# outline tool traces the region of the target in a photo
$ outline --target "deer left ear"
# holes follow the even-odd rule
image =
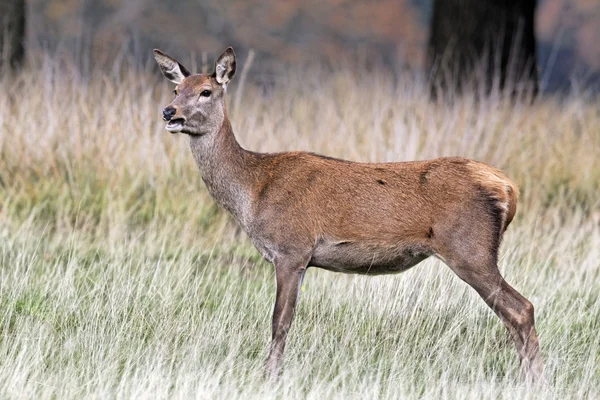
[[[171,81],[176,84],[180,84],[185,78],[191,75],[189,71],[175,59],[165,54],[156,48],[153,53],[156,60],[164,76]]]
[[[218,83],[226,87],[227,83],[232,79],[235,74],[236,70],[236,63],[235,54],[232,47],[228,47],[219,57],[216,62],[214,75]]]

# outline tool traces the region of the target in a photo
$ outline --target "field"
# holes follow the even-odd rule
[[[284,375],[276,385],[261,378],[270,332],[270,316],[275,293],[273,266],[264,262],[232,220],[210,200],[193,163],[186,136],[166,133],[159,112],[170,100],[172,88],[154,67],[138,70],[125,59],[81,75],[68,61],[42,54],[18,75],[0,75],[0,398],[310,398],[596,398],[600,396],[600,201],[600,99],[579,89],[561,98],[548,96],[532,104],[525,100],[512,102],[498,94],[477,103],[472,95],[457,99],[451,104],[429,102],[421,82],[410,75],[391,76],[384,71],[319,67],[291,69],[272,78],[273,86],[258,86],[239,76],[230,89],[230,114],[238,138],[244,147],[262,151],[302,149],[359,161],[401,161],[459,154],[499,166],[521,187],[522,195],[516,219],[507,231],[501,250],[500,270],[509,282],[534,303],[547,383],[537,388],[526,385],[519,369],[517,355],[504,327],[478,296],[438,260],[428,260],[404,274],[378,277],[349,276],[308,269],[298,311],[288,342]]]

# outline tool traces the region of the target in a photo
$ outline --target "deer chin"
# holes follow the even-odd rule
[[[182,132],[185,121],[183,118],[177,118],[169,121],[166,126],[166,130],[170,132],[171,133],[177,133]]]

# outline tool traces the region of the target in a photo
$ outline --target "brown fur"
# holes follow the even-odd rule
[[[241,148],[235,138],[225,108],[223,97],[227,83],[235,71],[235,56],[230,48],[219,58],[214,75],[187,75],[179,63],[160,52],[156,58],[166,76],[179,83],[177,96],[171,104],[185,120],[180,132],[189,133],[191,149],[204,181],[211,195],[234,216],[263,256],[276,266],[277,290],[272,329],[273,338],[267,364],[268,373],[275,377],[280,370],[286,336],[290,327],[304,273],[309,266],[341,272],[374,275],[404,271],[430,256],[439,257],[462,279],[474,288],[503,321],[512,336],[521,360],[533,378],[541,376],[542,366],[535,329],[532,304],[504,281],[497,268],[498,248],[503,234],[516,212],[518,189],[500,170],[476,161],[455,157],[416,162],[380,163],[357,163],[304,152],[290,152],[271,154],[256,153]],[[208,86],[212,91],[211,96],[201,100],[198,94]]]

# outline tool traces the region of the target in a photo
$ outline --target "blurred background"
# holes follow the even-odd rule
[[[180,56],[208,54],[212,57],[231,44],[243,58],[251,47],[257,52],[257,61],[265,63],[301,63],[336,60],[377,62],[391,69],[409,68],[423,70],[427,59],[427,43],[430,36],[434,0],[291,0],[274,2],[265,0],[173,0],[168,2],[156,0],[30,0],[25,2],[27,9],[27,35],[29,43],[63,51],[76,50],[79,54],[90,52],[100,59],[125,48],[141,61],[149,60],[149,48],[158,47]],[[535,29],[541,88],[550,91],[568,88],[573,79],[586,84],[600,81],[600,2],[596,0],[538,0],[535,15]],[[473,1],[460,1],[445,2],[453,7],[473,7]],[[18,3],[24,0],[2,0],[7,3]],[[492,1],[502,6],[512,2]],[[523,4],[535,2],[527,0]]]

